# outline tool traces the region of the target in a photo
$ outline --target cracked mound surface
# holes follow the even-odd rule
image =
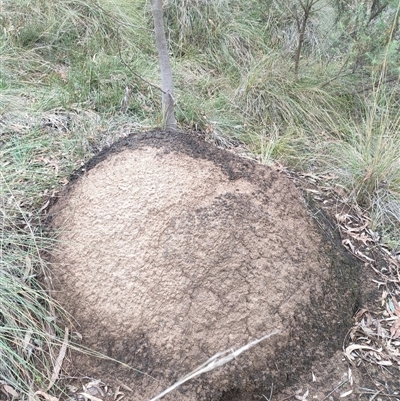
[[[53,255],[55,296],[77,320],[86,345],[131,365],[152,377],[126,370],[111,362],[76,355],[75,366],[82,374],[110,381],[119,380],[133,388],[132,400],[148,400],[218,352],[232,347],[236,349],[276,329],[282,330],[280,334],[256,346],[227,365],[190,382],[166,396],[165,400],[256,400],[273,384],[276,390],[291,382],[311,364],[316,355],[329,355],[337,349],[348,327],[356,300],[352,263],[326,236],[329,229],[322,217],[318,225],[311,216],[301,195],[290,180],[278,172],[239,158],[186,134],[149,134],[127,138],[92,161],[87,172],[75,180],[68,190],[52,208],[53,226],[60,230],[60,246]]]

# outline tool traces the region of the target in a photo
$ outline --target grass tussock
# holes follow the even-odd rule
[[[260,161],[267,164],[278,162],[306,172],[332,171],[337,178],[335,183],[346,189],[348,198],[370,214],[375,228],[393,249],[400,245],[400,125],[398,82],[399,6],[392,2],[377,15],[355,2],[341,3],[339,9],[329,2],[319,2],[309,15],[302,37],[300,57],[295,69],[296,54],[299,48],[299,23],[305,19],[299,2],[220,0],[167,0],[165,4],[165,14],[175,86],[177,117],[182,128],[202,129],[222,143],[226,137],[243,141]],[[54,357],[63,340],[64,330],[59,317],[62,313],[38,282],[47,275],[43,256],[54,242],[42,228],[41,211],[52,193],[64,185],[70,173],[100,149],[130,132],[153,127],[160,122],[160,81],[149,3],[144,0],[88,0],[10,0],[1,2],[0,37],[0,183],[1,220],[0,289],[0,375],[22,398],[34,391],[45,389],[53,368]]]
[[[382,233],[388,244],[395,248],[399,245],[400,231],[400,160],[398,156],[400,151],[400,115],[395,98],[396,94],[393,90],[389,95],[379,91],[373,95],[372,101],[366,104],[365,117],[360,121],[351,121],[351,125],[348,130],[352,134],[344,140],[332,140],[320,147],[324,150],[318,154],[322,164],[337,176],[342,186],[347,189],[350,199],[366,210],[370,211],[375,228]]]

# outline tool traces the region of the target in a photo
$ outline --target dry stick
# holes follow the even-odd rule
[[[327,81],[321,85],[321,88],[324,88],[326,86],[330,83],[338,78],[342,72],[344,68],[347,64],[350,58],[350,55],[348,55],[346,59],[335,76]]]
[[[369,400],[370,401],[378,395],[390,398],[394,398],[398,400],[400,398],[396,395],[392,395],[384,393],[383,393],[380,391],[376,392],[372,391],[367,391],[369,392],[360,392],[357,394],[374,395],[372,396],[374,397]]]
[[[145,79],[139,74],[133,70],[123,58],[121,52],[119,31],[117,27],[117,39],[118,37],[117,43],[119,56],[120,60],[122,63],[131,73],[150,86],[155,88],[163,93],[163,95],[167,93],[160,87],[154,84],[153,84]],[[121,110],[124,114],[127,111],[130,99],[132,92],[131,88],[128,86],[126,86],[125,91],[125,95],[121,102]],[[175,101],[173,98],[173,102],[175,103]]]
[[[280,400],[281,401],[285,401],[290,399],[291,398],[295,397],[296,395],[297,394],[293,394],[291,395],[286,397]]]
[[[349,381],[350,380],[345,380],[347,381],[344,381],[340,383],[339,384],[339,385],[334,388],[326,397],[324,397],[322,401],[324,401],[334,392],[339,388]]]
[[[118,45],[118,50],[119,56],[121,61],[128,70],[137,77],[152,87],[153,87],[158,90],[165,94],[166,94],[166,92],[162,90],[162,88],[150,82],[145,79],[139,74],[132,69],[125,61],[122,56],[120,44],[120,42],[119,40],[117,41]],[[120,38],[118,28],[117,31],[117,35],[118,39]]]
[[[267,400],[270,401],[272,400],[273,388],[273,382],[271,386],[270,396],[268,399],[263,393],[263,397]]]
[[[122,63],[131,73],[150,86],[160,91],[164,94],[168,94],[162,88],[148,81],[130,67],[127,62],[123,59],[119,40],[118,41],[118,49],[119,57]],[[175,106],[177,106],[177,104],[174,97],[169,94],[171,97]],[[119,32],[117,28],[117,36],[119,39]],[[178,107],[182,112],[182,110],[178,105]]]
[[[170,387],[149,401],[155,401],[161,398],[165,395],[178,387],[189,380],[200,375],[204,373],[212,370],[225,364],[229,362],[238,356],[243,352],[248,350],[262,341],[275,335],[279,333],[279,330],[275,330],[270,333],[264,336],[249,343],[235,351],[227,350],[216,354],[209,359],[204,363]]]

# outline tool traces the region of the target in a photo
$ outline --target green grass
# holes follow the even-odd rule
[[[12,0],[1,2],[0,37],[0,196],[1,204],[0,309],[0,375],[22,395],[45,389],[52,371],[54,360],[63,338],[63,313],[39,284],[46,274],[46,263],[43,257],[55,243],[43,229],[41,210],[53,192],[65,185],[69,174],[102,148],[130,132],[154,127],[161,121],[158,64],[149,5],[145,0],[119,0],[114,3],[101,0]],[[294,73],[293,55],[296,45],[296,26],[292,16],[274,2],[227,0],[187,2],[168,0],[165,11],[177,99],[177,117],[182,128],[202,129],[221,144],[226,137],[240,139],[261,162],[267,164],[279,162],[297,170],[316,173],[330,171],[337,177],[335,184],[345,188],[349,199],[371,215],[374,229],[380,232],[385,243],[394,248],[400,245],[400,131],[399,94],[394,83],[398,79],[396,41],[379,48],[371,40],[379,24],[371,26],[371,35],[363,28],[363,37],[352,40],[356,22],[352,17],[336,25],[332,6],[313,14],[307,33],[298,78]],[[127,87],[131,93],[126,111],[120,106]]]
[[[342,187],[346,189],[351,201],[365,210],[370,212],[375,229],[383,235],[384,242],[395,248],[399,246],[400,230],[400,116],[394,97],[395,93],[384,94],[382,87],[378,92],[373,95],[370,103],[367,103],[363,119],[357,122],[351,121],[348,130],[352,134],[344,139],[331,140],[322,145],[319,159],[324,167],[337,176]]]

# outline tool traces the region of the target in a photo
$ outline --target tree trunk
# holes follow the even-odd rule
[[[151,0],[155,34],[161,72],[162,90],[162,104],[163,126],[164,129],[174,130],[177,128],[177,124],[174,112],[174,104],[173,85],[172,72],[169,58],[168,47],[164,28],[163,15],[162,0]]]

